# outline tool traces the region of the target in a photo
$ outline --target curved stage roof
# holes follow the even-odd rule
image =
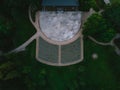
[[[42,0],[42,6],[79,6],[78,0]]]

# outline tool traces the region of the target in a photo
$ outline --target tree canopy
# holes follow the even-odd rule
[[[115,3],[111,5],[106,8],[102,14],[103,16],[111,25],[112,26],[116,29],[116,31],[120,33],[120,3]]]
[[[114,29],[113,29],[109,26],[109,22],[108,24],[105,19],[100,15],[96,13],[96,14],[91,15],[88,19],[86,23],[84,24],[83,31],[84,29],[83,34],[86,36],[91,36],[95,38],[99,41],[107,42],[111,40],[115,35],[115,33]]]

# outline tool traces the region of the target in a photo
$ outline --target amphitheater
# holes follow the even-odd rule
[[[35,24],[33,24],[37,30],[38,36],[36,39],[36,59],[40,62],[48,65],[57,66],[66,66],[78,63],[82,61],[84,57],[84,52],[83,42],[82,27],[85,20],[86,20],[90,13],[89,12],[73,11],[39,11],[36,13],[35,20]]]
[[[63,37],[64,35],[60,36],[57,40],[57,35],[53,38],[49,36],[50,35],[42,32],[45,31],[41,29],[43,28],[40,28],[39,30],[40,34],[41,32],[40,37],[37,38],[36,54],[36,57],[38,61],[42,62],[47,64],[60,66],[67,65],[75,64],[76,63],[82,61],[83,57],[83,42],[81,32],[81,30],[80,30],[70,37],[67,38]],[[69,33],[69,31],[66,33],[63,30],[63,33],[67,34]],[[52,33],[52,34],[56,34],[54,30]],[[60,35],[60,32],[57,33],[59,33],[58,35]],[[40,23],[38,24],[41,25]],[[43,26],[39,26],[41,27]],[[57,30],[59,30],[58,28]]]
[[[61,11],[61,7],[55,7],[55,8],[59,9],[54,11],[53,9],[50,11],[42,10],[38,10],[35,14],[35,18],[33,21],[32,15],[31,8],[29,8],[29,18],[31,23],[32,23],[36,30],[36,33],[31,37],[24,43],[18,47],[9,52],[8,53],[8,54],[12,53],[16,53],[21,51],[25,51],[26,47],[34,40],[36,39],[36,57],[37,61],[38,61],[45,64],[55,66],[66,66],[75,64],[81,62],[84,58],[84,49],[83,40],[82,29],[83,25],[89,16],[94,13],[94,11],[93,9],[89,9],[91,10],[87,12],[78,11],[76,6],[74,7],[72,7],[76,4],[72,4],[74,5],[68,9],[68,7],[63,7]],[[54,0],[56,1],[58,0]],[[73,10],[70,10],[71,9]]]
[[[57,66],[66,66],[75,64],[80,62],[83,61],[84,57],[84,45],[83,40],[82,29],[83,25],[89,16],[96,12],[91,8],[88,12],[85,12],[79,11],[78,7],[79,5],[78,0],[53,0],[52,2],[49,0],[42,0],[42,6],[43,8],[39,10],[35,13],[35,20],[32,19],[31,10],[31,8],[29,8],[29,18],[31,23],[32,23],[36,30],[36,33],[28,40],[24,43],[15,49],[9,52],[8,53],[8,54],[12,53],[16,53],[22,51],[24,51],[29,44],[35,39],[36,39],[36,59],[40,62],[48,65]],[[93,38],[92,40],[94,41]]]

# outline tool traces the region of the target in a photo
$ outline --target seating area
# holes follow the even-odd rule
[[[37,60],[45,64],[55,66],[65,66],[75,64],[82,61],[83,59],[83,42],[82,38],[79,38],[73,42],[69,44],[60,46],[58,45],[54,45],[47,42],[43,39],[40,37],[38,38],[37,39],[36,54],[36,56]]]
[[[83,17],[83,12],[77,10],[77,9],[79,5],[78,0],[52,0],[54,1],[47,0],[43,0],[42,3],[42,12],[41,10],[37,12],[36,16],[36,20],[35,24],[38,26],[36,28],[38,33],[38,37],[35,39],[37,40],[36,47],[36,59],[40,62],[48,65],[57,66],[66,66],[75,64],[81,62],[83,59],[83,44],[82,27],[83,23],[84,23],[82,19]]]

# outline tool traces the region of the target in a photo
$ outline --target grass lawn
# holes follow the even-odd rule
[[[119,49],[120,49],[120,38],[116,39],[115,38],[114,42]]]
[[[17,38],[14,39],[14,43],[15,47],[16,47],[22,44],[26,41],[33,35],[34,35],[36,31],[32,24],[31,23],[28,17],[28,13],[24,14],[22,12],[18,11],[17,10],[14,14],[14,18],[13,16],[14,20],[14,21],[16,28],[16,32],[15,37]]]
[[[110,58],[109,49],[113,49],[112,48],[104,47],[105,46],[100,46],[92,42],[93,41],[84,40],[85,42],[85,56],[86,72],[86,82],[89,88],[92,88],[89,90],[92,90],[93,87],[96,88],[96,90],[98,90],[98,89],[101,90],[101,89],[106,90],[117,90],[113,88],[117,87],[116,86],[116,78],[111,69],[109,62],[110,59],[113,60],[114,60],[114,58]],[[94,60],[93,58],[92,60],[92,55],[93,53],[97,53],[98,55],[98,59]]]
[[[120,0],[109,0],[113,3],[120,3]]]

